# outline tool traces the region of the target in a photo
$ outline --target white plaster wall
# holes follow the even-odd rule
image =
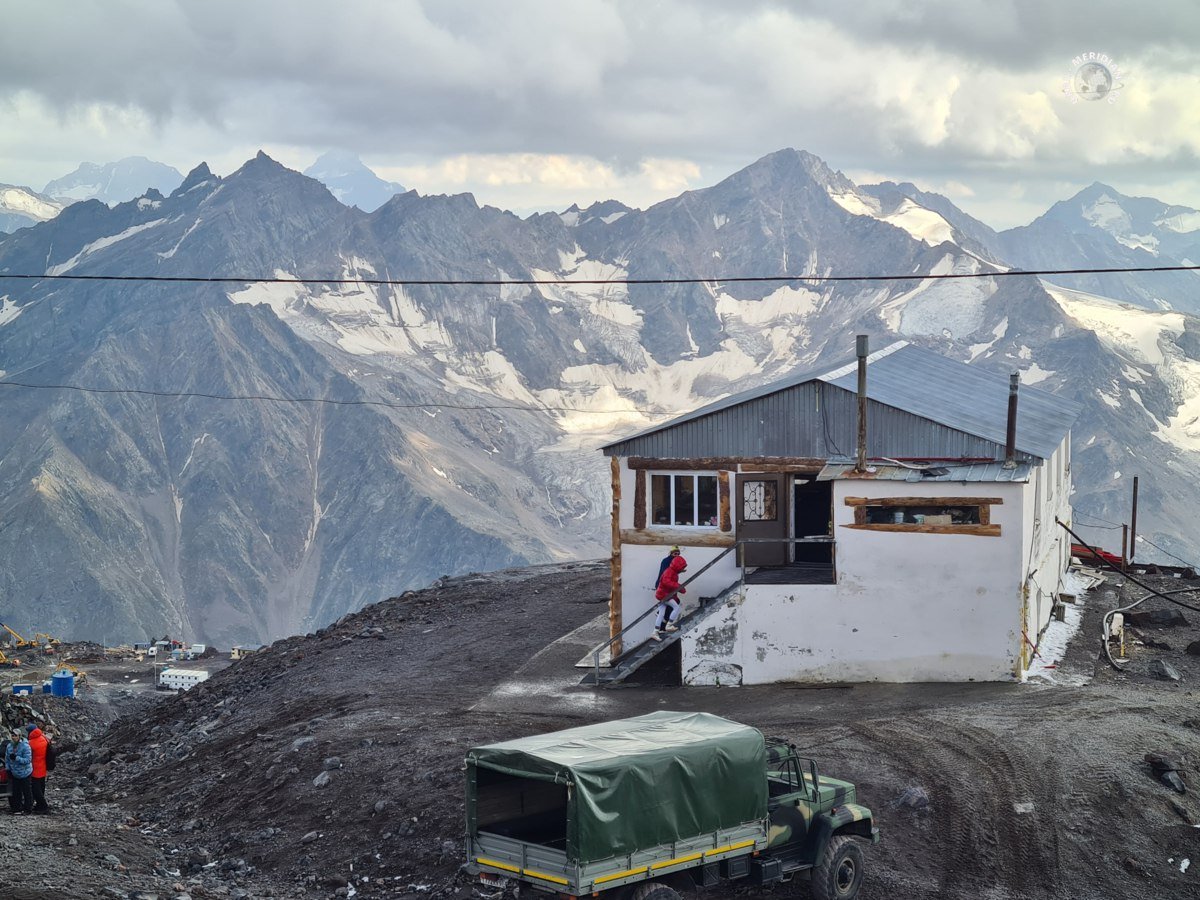
[[[846,480],[833,484],[838,584],[826,586],[747,586],[746,597],[732,601],[682,640],[684,677],[686,683],[713,683],[714,673],[724,673],[723,685],[739,667],[742,684],[788,681],[935,681],[1012,680],[1019,665],[1024,504],[1022,484],[924,484]],[[865,531],[843,527],[853,523],[853,508],[843,504],[846,496],[982,496],[1001,496],[1005,503],[991,507],[992,523],[1001,525],[1001,537]]]
[[[667,555],[670,546],[623,545],[622,550],[622,621],[626,627],[648,609],[655,606],[654,587],[662,559]],[[717,596],[740,578],[735,559],[736,552],[731,552],[687,587],[682,599],[684,612],[694,609],[701,596]],[[681,553],[689,563],[682,580],[686,580],[719,555],[725,548],[695,547],[681,545]],[[651,615],[627,635],[627,646],[632,646],[649,638],[654,623]]]
[[[1025,627],[1029,640],[1036,645],[1039,636],[1050,620],[1062,577],[1070,561],[1070,536],[1055,521],[1056,517],[1069,525],[1071,521],[1070,495],[1072,488],[1069,460],[1069,435],[1049,459],[1034,472],[1041,483],[1040,507],[1037,502],[1039,495],[1032,484],[1026,498],[1026,530],[1028,537],[1025,573],[1028,598]]]

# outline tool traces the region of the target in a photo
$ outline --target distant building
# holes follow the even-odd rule
[[[711,564],[687,590],[685,612],[702,596],[717,598],[690,619],[678,638],[681,680],[691,684],[750,684],[789,681],[1000,681],[1020,678],[1030,665],[1031,652],[1049,619],[1070,554],[1069,536],[1054,521],[1071,522],[1070,429],[1081,407],[1035,387],[1019,389],[1011,446],[1007,444],[1010,380],[899,341],[866,358],[866,466],[857,471],[858,362],[801,374],[727,399],[605,446],[613,468],[615,512],[610,625],[615,636],[654,606],[653,587],[660,561],[672,544],[682,546],[690,577]],[[653,617],[646,617],[624,633],[614,671],[650,636]]]
[[[187,690],[202,682],[210,677],[210,673],[205,670],[165,668],[159,674],[158,687],[179,690]]]

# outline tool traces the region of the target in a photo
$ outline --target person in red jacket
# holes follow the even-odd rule
[[[33,768],[31,781],[34,806],[32,812],[40,814],[48,814],[50,810],[45,798],[45,790],[48,771],[46,763],[46,758],[48,739],[36,724],[31,723],[26,726],[28,733],[28,740],[32,753],[32,762]]]
[[[680,585],[680,575],[686,570],[687,564],[685,558],[680,555],[673,558],[659,579],[655,596],[659,603],[654,632],[650,637],[656,641],[661,641],[663,632],[677,631],[677,626],[673,623],[678,617],[680,602],[678,595],[686,593],[686,589]]]

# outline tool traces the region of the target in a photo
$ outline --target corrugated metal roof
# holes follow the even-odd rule
[[[867,394],[872,401],[1003,447],[1007,422],[1008,378],[961,363],[899,341],[868,357]],[[853,358],[847,363],[799,373],[773,383],[735,394],[662,424],[604,445],[606,451],[621,446],[622,454],[637,447],[635,455],[692,457],[729,454],[712,443],[718,435],[725,444],[736,438],[739,444],[747,442],[747,427],[761,432],[793,429],[807,415],[804,408],[765,415],[764,398],[784,402],[802,397],[793,389],[810,382],[823,382],[853,395],[857,388],[857,361]],[[1079,404],[1027,385],[1019,391],[1016,443],[1018,452],[1045,459],[1054,452],[1081,411]],[[761,455],[806,455],[799,443],[791,450],[765,450],[779,442],[764,433],[750,443],[762,446]],[[742,407],[755,413],[748,422],[724,422],[727,412]],[[904,456],[936,452],[937,446],[908,452],[889,446],[883,454]],[[869,432],[869,443],[876,444],[877,433]],[[911,444],[914,435],[905,435],[905,444]],[[841,405],[828,398],[830,408]],[[828,430],[828,420],[821,422],[822,429]],[[696,420],[708,419],[702,427]],[[948,451],[938,456],[954,456]],[[983,455],[965,451],[963,455]]]
[[[905,466],[870,464],[866,473],[859,475],[854,472],[855,462],[838,462],[826,465],[817,477],[818,482],[843,479],[883,481],[898,481],[918,483],[941,482],[1029,482],[1033,466],[1028,462],[1020,462],[1012,468],[1006,468],[1002,462],[959,464],[934,462],[922,469],[916,469]]]
[[[910,345],[906,345],[895,352],[881,355],[869,363],[867,393],[872,400],[899,408],[947,426],[1004,445],[1006,438],[1009,386],[1006,378]],[[1046,459],[1057,449],[1081,411],[1078,404],[1037,388],[1022,386],[1018,393],[1016,444],[1018,449]],[[853,368],[848,372],[829,373],[823,380],[849,391],[857,390],[857,371]]]

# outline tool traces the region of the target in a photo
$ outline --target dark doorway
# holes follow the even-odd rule
[[[794,481],[793,494],[794,562],[798,564],[816,564],[831,566],[833,562],[832,523],[832,481],[815,481],[815,476],[797,476]]]

